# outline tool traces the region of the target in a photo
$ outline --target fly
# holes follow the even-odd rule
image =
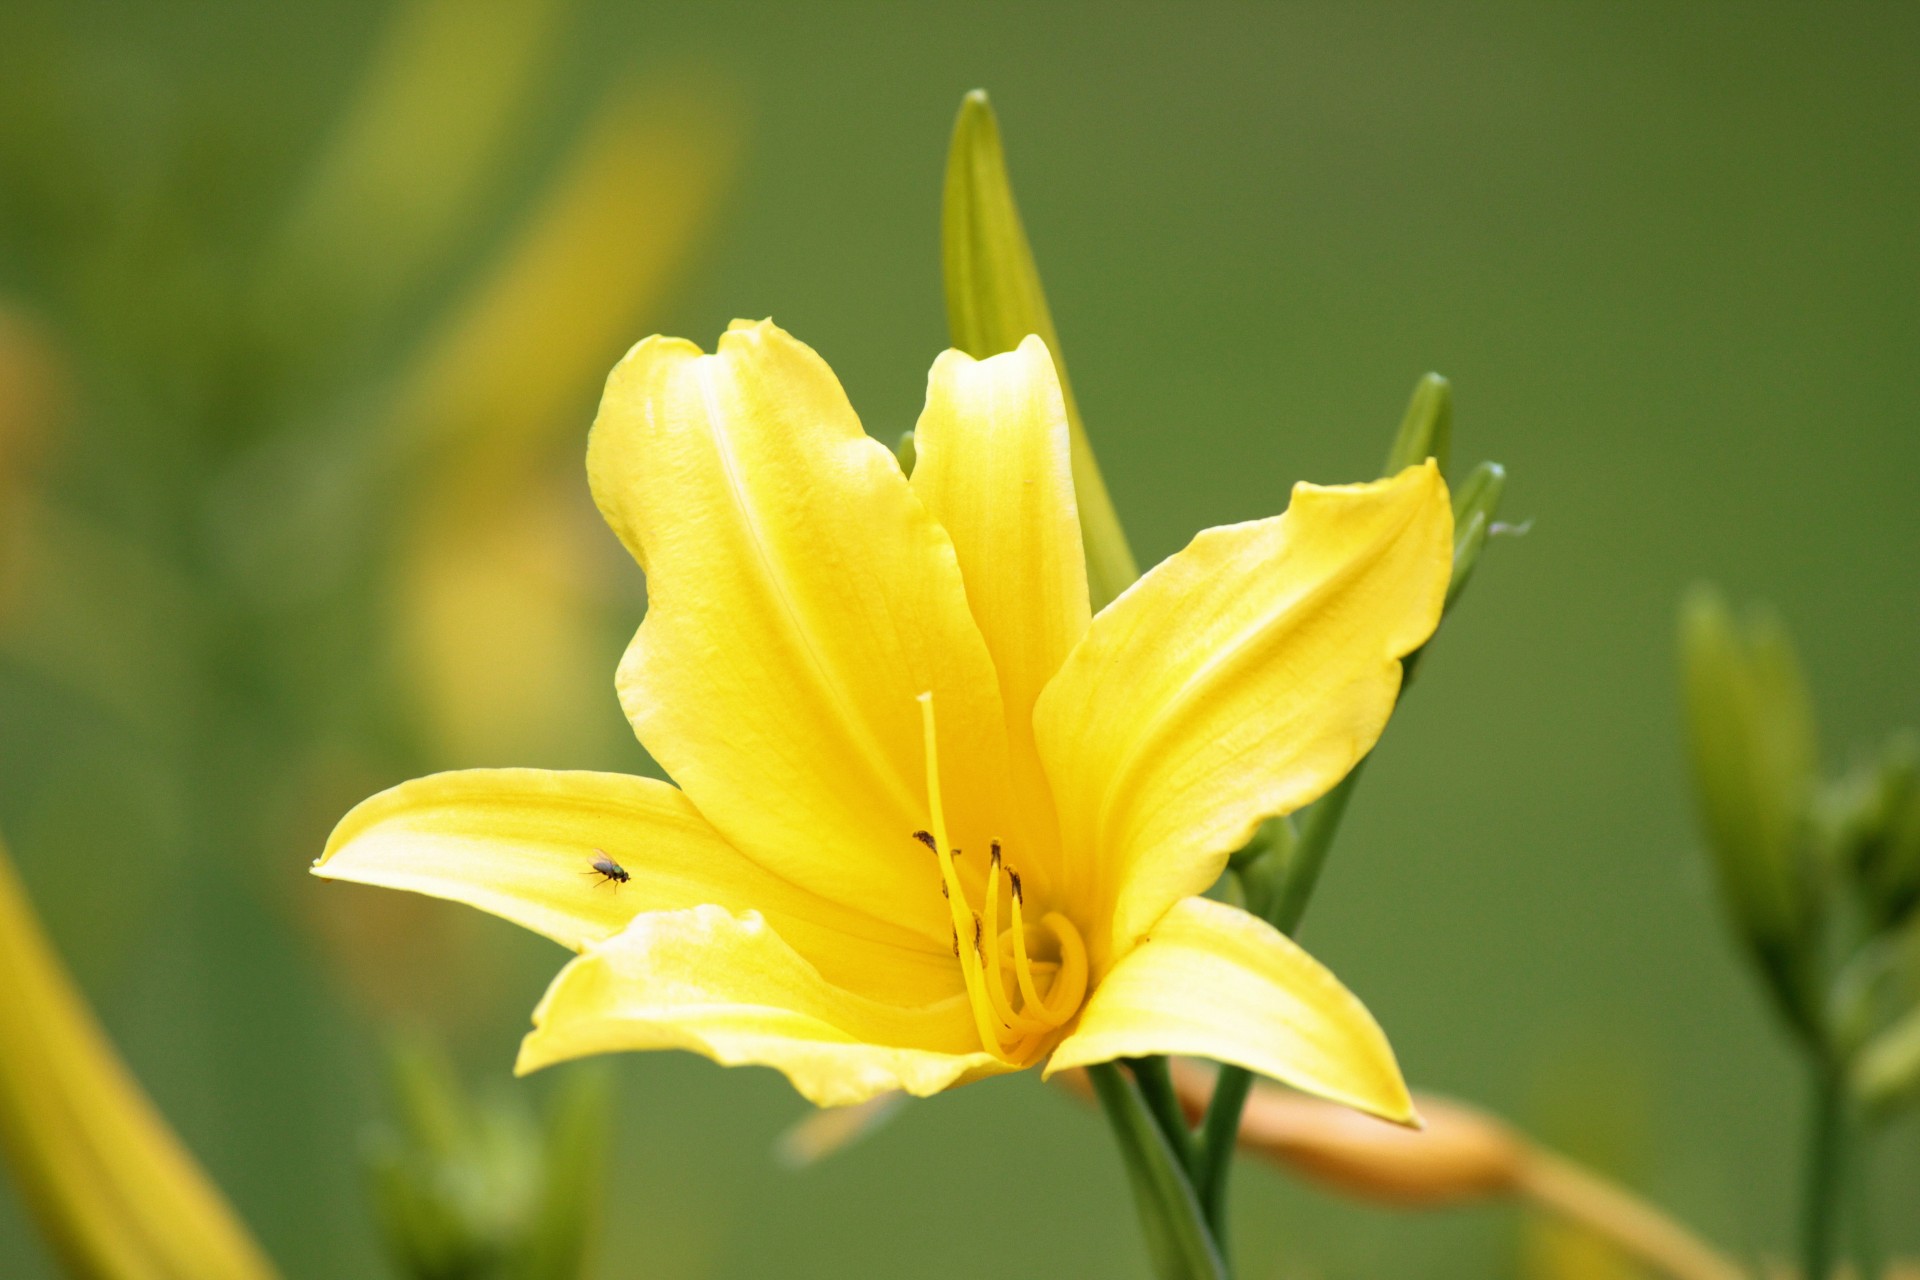
[[[624,884],[630,880],[630,873],[603,850],[595,849],[588,874],[597,875],[601,884],[611,883]]]

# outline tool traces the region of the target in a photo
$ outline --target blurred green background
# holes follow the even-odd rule
[[[1275,512],[1292,482],[1371,475],[1417,374],[1435,367],[1457,384],[1456,456],[1509,465],[1508,518],[1534,517],[1530,537],[1495,543],[1363,786],[1304,936],[1382,1019],[1414,1083],[1484,1102],[1641,1188],[1734,1252],[1787,1250],[1803,1104],[1795,1067],[1725,936],[1695,830],[1679,744],[1671,635],[1678,591],[1700,576],[1778,603],[1804,648],[1831,765],[1895,724],[1920,722],[1920,10],[1910,5],[661,6],[594,1],[138,5],[10,0],[0,7],[0,386],[13,408],[0,416],[0,822],[54,936],[138,1073],[292,1277],[383,1274],[358,1163],[390,1031],[422,1028],[450,1046],[470,1079],[506,1083],[516,1040],[561,951],[464,908],[312,881],[303,873],[334,819],[366,793],[424,770],[486,763],[650,768],[618,717],[610,674],[644,601],[637,573],[593,520],[579,460],[600,377],[631,340],[660,329],[711,342],[730,317],[772,315],[831,361],[876,436],[910,426],[944,331],[936,240],[944,142],[962,91],[989,88],[1089,427],[1143,562],[1174,552],[1199,527]],[[917,1104],[864,1143],[805,1173],[779,1167],[772,1146],[803,1106],[776,1076],[659,1054],[616,1063],[603,1276],[1145,1275],[1117,1161],[1092,1110],[1025,1077]],[[1572,1275],[1506,1208],[1405,1216],[1355,1208],[1252,1169],[1238,1184],[1237,1223],[1248,1277]],[[1879,1151],[1888,1242],[1920,1253],[1920,1128],[1909,1121]],[[51,1274],[9,1191],[0,1185],[0,1275]]]

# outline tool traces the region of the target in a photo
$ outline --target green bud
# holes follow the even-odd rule
[[[1481,462],[1454,493],[1455,542],[1453,567],[1444,606],[1450,610],[1470,579],[1490,532],[1506,484],[1506,471],[1499,463]]]
[[[545,1175],[537,1212],[530,1226],[524,1249],[523,1280],[576,1280],[585,1273],[590,1247],[597,1234],[602,1203],[600,1189],[606,1163],[611,1081],[604,1063],[589,1063],[568,1068],[548,1112],[543,1143]]]
[[[1450,382],[1440,374],[1429,372],[1421,377],[1416,385],[1394,443],[1388,455],[1384,474],[1390,476],[1429,457],[1436,460],[1442,472],[1446,472],[1449,462],[1452,411]]]
[[[1241,900],[1234,903],[1262,918],[1267,918],[1278,900],[1293,862],[1299,839],[1297,826],[1290,815],[1268,818],[1260,825],[1251,841],[1231,857],[1228,875],[1237,881]]]
[[[1703,585],[1687,594],[1679,617],[1686,725],[1700,810],[1725,899],[1739,932],[1752,948],[1786,1013],[1803,1031],[1814,1032],[1819,1025],[1806,980],[1820,904],[1818,869],[1810,855],[1809,826],[1816,756],[1812,715],[1798,663],[1786,631],[1772,613],[1759,610],[1739,624],[1718,592]]]
[[[1883,1114],[1911,1104],[1920,1094],[1920,1007],[1915,1007],[1870,1041],[1855,1061],[1852,1082],[1855,1094],[1869,1110]]]
[[[1920,736],[1905,730],[1893,736],[1878,757],[1834,786],[1823,796],[1822,815],[1837,860],[1855,877],[1870,924],[1883,933],[1900,928],[1920,906]]]
[[[898,439],[894,447],[894,452],[903,473],[910,478],[917,462],[917,453],[915,443],[915,432],[907,429]]]
[[[1013,350],[1028,334],[1039,334],[1050,350],[1062,390],[1069,424],[1072,473],[1086,553],[1090,593],[1097,611],[1138,578],[1139,571],[1086,434],[1029,243],[1010,186],[998,124],[984,91],[975,90],[964,97],[952,136],[945,181],[942,230],[943,270],[951,340],[954,347],[978,359]]]
[[[569,1072],[543,1133],[515,1096],[477,1103],[465,1093],[444,1057],[422,1043],[396,1046],[390,1064],[399,1123],[373,1136],[368,1145],[367,1164],[374,1200],[391,1252],[402,1274],[415,1280],[578,1280],[599,1206],[597,1187],[604,1160],[606,1087],[597,1072]]]

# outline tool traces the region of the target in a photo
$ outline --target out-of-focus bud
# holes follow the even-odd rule
[[[917,462],[917,453],[914,430],[909,429],[901,434],[894,447],[895,455],[904,474],[911,477]]]
[[[598,1180],[604,1163],[606,1087],[601,1072],[572,1073],[542,1132],[525,1109],[502,1098],[480,1104],[468,1097],[443,1057],[423,1044],[411,1043],[395,1048],[391,1066],[400,1119],[397,1129],[376,1134],[369,1143],[367,1159],[375,1201],[396,1265],[412,1280],[576,1280],[581,1275],[599,1206]]]
[[[908,1095],[890,1091],[853,1106],[811,1110],[782,1134],[776,1146],[776,1155],[782,1164],[791,1169],[806,1168],[864,1139],[882,1127],[899,1112]]]
[[[1451,609],[1469,581],[1492,528],[1506,482],[1506,469],[1498,463],[1483,460],[1454,493],[1455,542],[1453,566],[1444,606]]]
[[[1384,475],[1391,476],[1432,456],[1444,474],[1448,468],[1451,438],[1452,409],[1451,384],[1445,377],[1430,371],[1418,381],[1387,459]]]
[[[1833,858],[1855,877],[1869,922],[1880,933],[1896,931],[1920,906],[1920,736],[1909,730],[1894,734],[1878,756],[1821,793],[1818,812]]]
[[[1820,907],[1821,880],[1809,852],[1810,809],[1815,783],[1816,751],[1812,715],[1797,659],[1785,630],[1773,614],[1760,610],[1737,622],[1719,592],[1702,585],[1689,592],[1680,611],[1680,644],[1686,724],[1700,809],[1724,895],[1738,931],[1750,945],[1790,1021],[1809,1034],[1819,1035],[1817,1000],[1807,992],[1806,967]]]
[[[1466,1203],[1493,1196],[1515,1196],[1562,1217],[1670,1280],[1745,1280],[1746,1272],[1646,1201],[1579,1165],[1534,1144],[1500,1120],[1466,1104],[1423,1093],[1414,1094],[1422,1128],[1408,1129],[1263,1081],[1254,1084],[1242,1117],[1238,1146],[1342,1194],[1398,1208],[1427,1208]],[[1183,1114],[1195,1121],[1206,1111],[1215,1083],[1212,1069],[1177,1057],[1170,1062],[1173,1085]],[[1083,1071],[1056,1074],[1054,1081],[1086,1097],[1092,1091]]]
[[[1090,595],[1097,611],[1137,579],[1139,572],[1083,425],[1029,243],[1011,190],[998,124],[984,91],[974,90],[965,96],[952,135],[945,181],[942,224],[943,270],[951,340],[955,348],[980,359],[1015,349],[1028,334],[1038,334],[1048,345],[1060,383],[1069,423],[1072,473],[1086,553]]]
[[[1255,1085],[1242,1116],[1240,1146],[1350,1196],[1399,1206],[1433,1206],[1463,1202],[1512,1191],[1519,1183],[1528,1145],[1499,1120],[1464,1104],[1422,1093],[1416,1100],[1423,1127],[1416,1130],[1380,1121],[1351,1109],[1265,1084]],[[1182,1058],[1172,1061],[1174,1084],[1184,1106],[1197,1114],[1212,1093],[1212,1075],[1206,1068]]]
[[[23,1202],[56,1255],[73,1275],[108,1280],[265,1280],[276,1273],[245,1227],[121,1062],[44,937],[4,849],[0,847],[0,1144]]]
[[[1869,1042],[1856,1059],[1853,1070],[1853,1087],[1857,1097],[1871,1111],[1883,1114],[1909,1106],[1920,1099],[1920,1007],[1916,1007]]]

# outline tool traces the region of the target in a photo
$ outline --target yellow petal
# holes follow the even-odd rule
[[[1188,898],[1171,908],[1141,943],[1114,967],[1091,996],[1074,1031],[1057,1047],[1045,1073],[1127,1057],[1163,1054],[1198,1056],[1241,1066],[1305,1091],[1405,1124],[1416,1121],[1411,1099],[1386,1037],[1358,999],[1319,963],[1273,927],[1246,912],[1202,898]]]
[[[866,999],[828,981],[755,912],[736,915],[716,906],[641,915],[618,937],[590,948],[561,971],[534,1014],[535,1030],[524,1040],[516,1070],[522,1073],[584,1055],[633,1050],[687,1048],[725,1065],[767,1065],[782,1071],[802,1095],[822,1107],[855,1104],[894,1089],[923,1097],[969,1079],[1015,1068],[982,1052],[964,994],[918,1009]]]
[[[0,1146],[26,1207],[71,1275],[106,1277],[206,1277],[210,1280],[268,1280],[275,1271],[216,1187],[180,1141],[121,1061],[49,945],[5,854],[0,848]]]
[[[921,936],[892,923],[819,897],[782,880],[740,853],[720,837],[680,791],[658,780],[620,774],[507,769],[444,773],[410,781],[364,801],[340,822],[313,871],[321,877],[402,889],[465,903],[513,921],[577,950],[619,934],[638,913],[716,904],[735,911],[760,910],[816,966],[875,998],[928,1004],[961,991],[958,969],[945,946],[929,947]],[[631,875],[627,883],[610,882],[593,870],[593,859],[602,851]]]
[[[778,875],[834,900],[865,903],[947,948],[950,930],[934,861],[910,836],[929,822],[917,695],[934,691],[951,827],[959,846],[980,852],[1007,820],[1005,731],[991,660],[969,612],[952,544],[912,492],[890,451],[864,434],[833,373],[813,351],[767,322],[731,328],[710,357],[685,341],[655,337],[640,343],[612,373],[590,441],[588,471],[601,512],[648,572],[649,610],[617,676],[622,702],[642,742],[725,837]]]
[[[953,539],[970,608],[994,662],[1008,725],[1010,759],[1022,825],[1007,839],[1029,846],[1015,851],[1024,867],[1057,865],[1057,822],[1032,733],[1032,710],[1042,690],[1087,629],[1090,617],[1086,565],[1075,502],[1065,410],[1052,359],[1040,337],[1029,335],[1017,350],[979,362],[956,350],[941,354],[930,373],[926,405],[915,429],[914,490]]]
[[[1450,569],[1452,520],[1444,483],[1430,461],[1383,482],[1339,487],[1296,486],[1290,510],[1281,517],[1204,531],[1100,614],[1037,705],[1035,727],[1069,847],[1097,855],[1104,879],[1095,902],[1111,905],[1111,936],[1089,937],[1097,971],[1120,956],[1172,903],[1203,890],[1262,819],[1299,808],[1327,791],[1374,745],[1395,703],[1404,655],[1426,640],[1439,620]]]

